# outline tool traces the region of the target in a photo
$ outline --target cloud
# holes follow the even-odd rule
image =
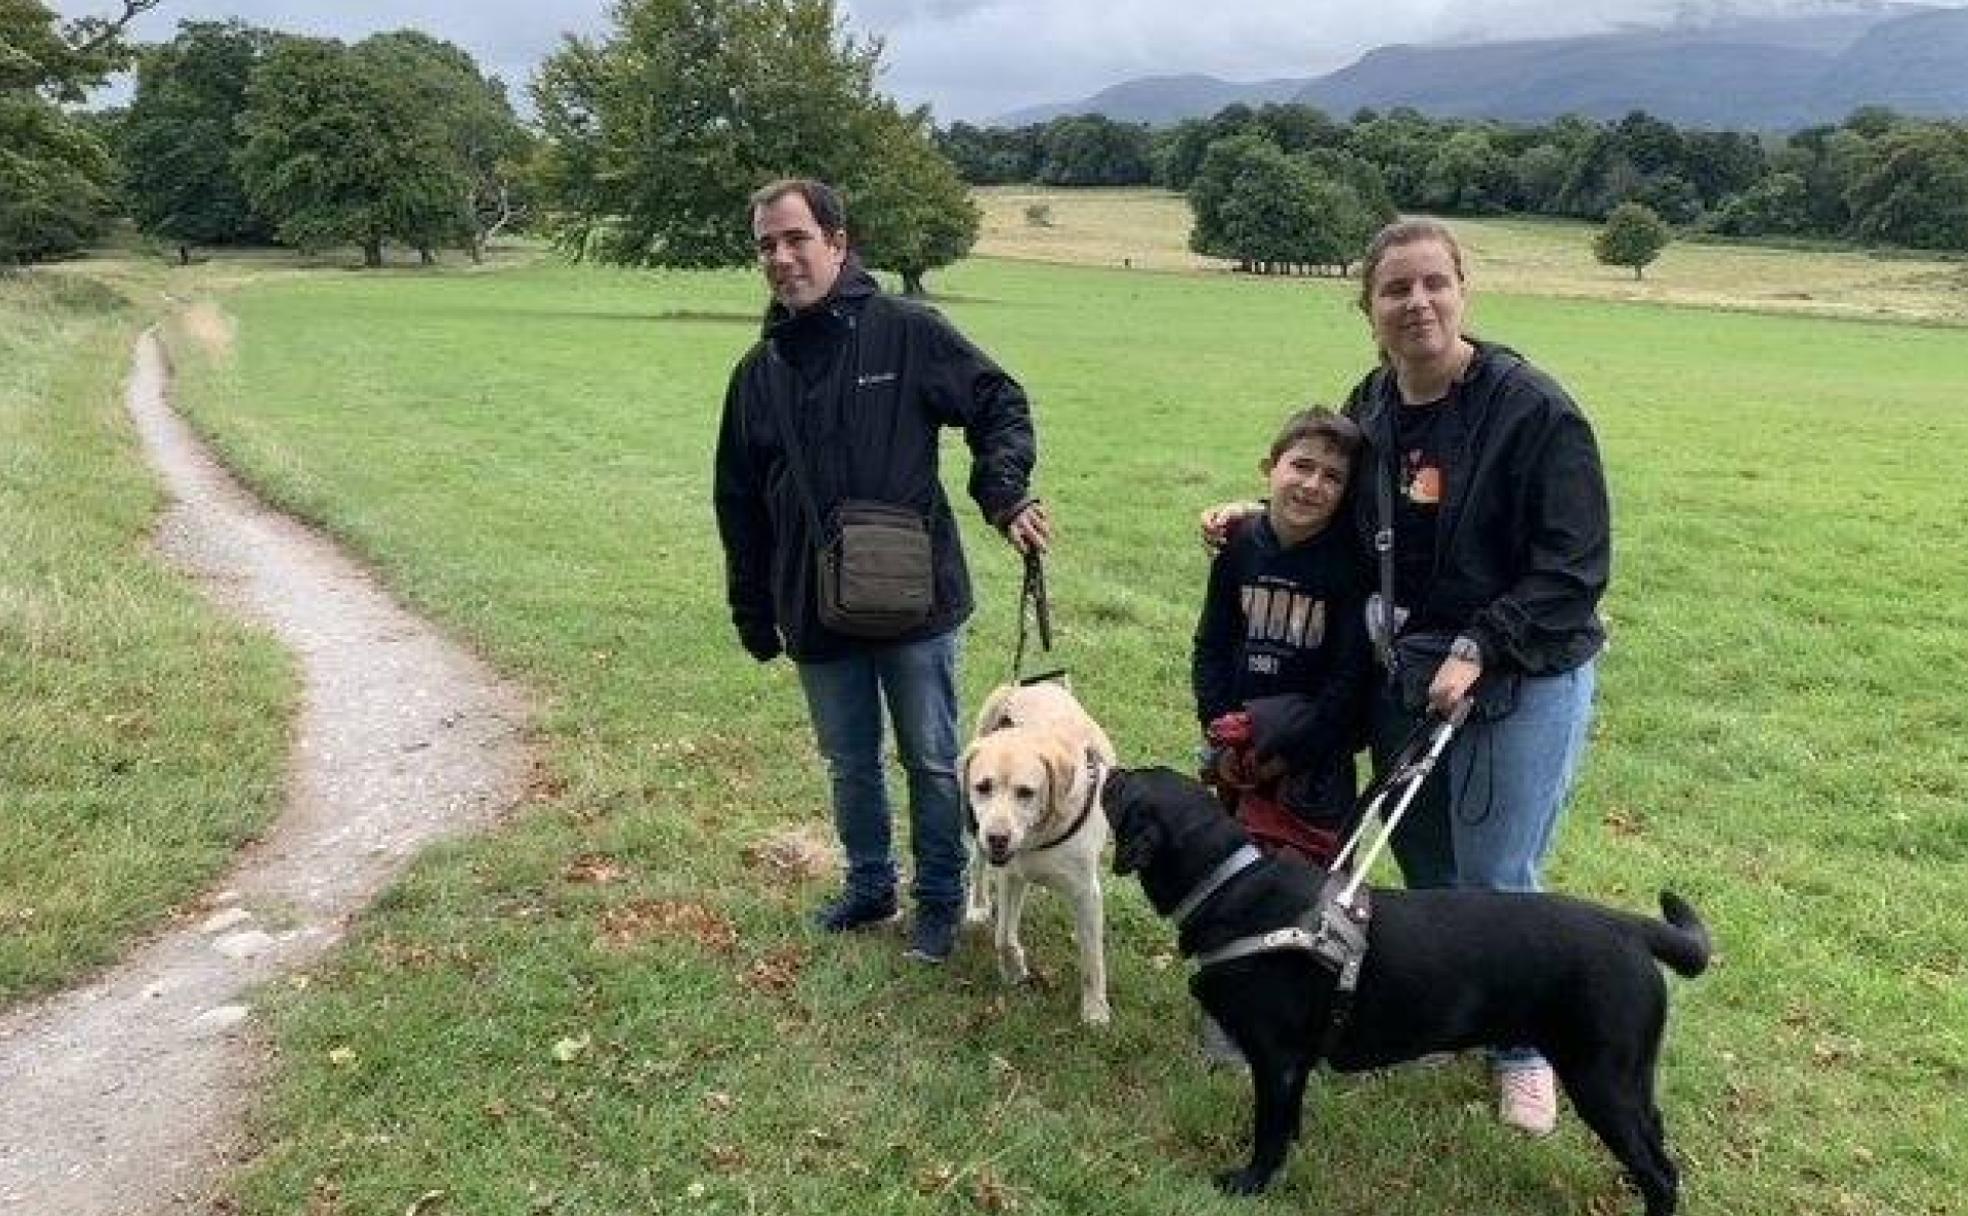
[[[1855,7],[1846,0],[1491,0],[1479,6],[1458,0],[1180,0],[836,0],[851,31],[885,40],[883,87],[907,105],[930,103],[941,121],[985,119],[1030,104],[1077,99],[1134,76],[1198,73],[1234,80],[1313,76],[1338,68],[1374,47],[1393,43],[1487,40],[1575,35],[1637,24],[1656,25],[1727,17],[1838,11]],[[412,27],[464,46],[520,97],[533,70],[567,32],[594,34],[608,27],[609,0],[345,0],[332,4],[294,0],[168,0],[134,27],[145,39],[168,40],[178,20],[238,18],[259,26],[355,39],[377,30]],[[64,15],[113,12],[115,0],[52,0]]]

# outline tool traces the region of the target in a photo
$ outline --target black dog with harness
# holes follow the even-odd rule
[[[1190,992],[1248,1060],[1253,1093],[1252,1144],[1248,1164],[1217,1176],[1222,1189],[1244,1195],[1266,1188],[1299,1135],[1308,1078],[1322,1061],[1340,1073],[1380,1068],[1433,1052],[1530,1044],[1550,1061],[1581,1119],[1618,1159],[1646,1201],[1648,1216],[1668,1216],[1675,1207],[1679,1175],[1665,1148],[1654,1075],[1668,1005],[1660,963],[1686,976],[1700,973],[1710,957],[1707,931],[1684,900],[1662,893],[1662,921],[1555,895],[1468,890],[1377,890],[1372,895],[1350,875],[1322,871],[1290,858],[1261,856],[1205,786],[1173,770],[1108,771],[1101,801],[1115,839],[1115,872],[1136,874],[1156,912],[1177,920],[1180,953],[1198,962]]]

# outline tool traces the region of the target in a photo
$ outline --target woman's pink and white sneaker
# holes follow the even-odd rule
[[[1499,1088],[1498,1115],[1501,1123],[1538,1138],[1555,1132],[1558,1110],[1555,1078],[1550,1066],[1541,1063],[1532,1066],[1500,1069],[1496,1072]]]

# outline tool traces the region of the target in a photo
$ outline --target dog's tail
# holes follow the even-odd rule
[[[1706,969],[1711,957],[1711,943],[1708,930],[1691,905],[1670,891],[1663,890],[1659,897],[1664,920],[1646,919],[1642,921],[1648,946],[1654,957],[1682,976],[1695,977]]]

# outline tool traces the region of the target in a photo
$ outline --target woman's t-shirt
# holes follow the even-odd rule
[[[1454,460],[1464,444],[1463,422],[1451,396],[1427,403],[1399,405],[1395,418],[1395,599],[1398,606],[1412,611],[1426,600],[1433,581],[1441,507],[1455,472]],[[1411,619],[1410,627],[1428,623]]]

